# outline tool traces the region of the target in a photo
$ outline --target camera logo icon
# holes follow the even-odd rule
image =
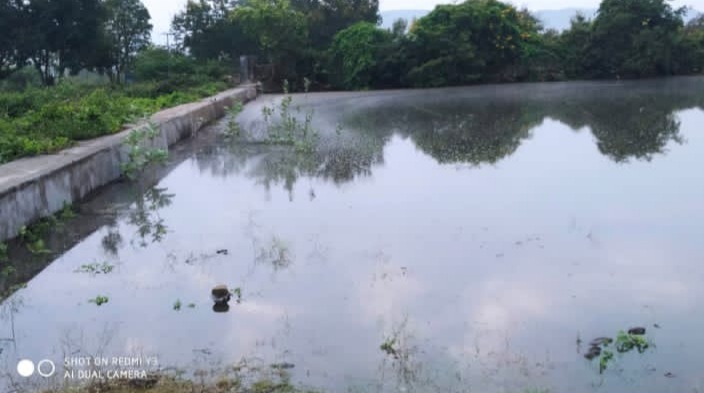
[[[30,360],[25,359],[20,361],[19,360],[17,367],[17,371],[20,376],[26,378],[30,377],[34,374],[35,370],[35,366],[33,362]]]
[[[20,376],[24,378],[28,378],[32,376],[35,372],[44,378],[48,378],[54,375],[56,371],[56,367],[53,361],[46,359],[42,360],[35,366],[34,362],[27,359],[23,359],[18,362],[17,368],[17,372]]]

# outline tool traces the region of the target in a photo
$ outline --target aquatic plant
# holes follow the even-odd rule
[[[109,299],[107,296],[106,296],[99,295],[94,298],[89,300],[89,303],[93,303],[97,305],[97,306],[101,306],[104,304],[108,303]]]
[[[390,355],[397,359],[399,356],[399,352],[397,348],[394,346],[398,343],[397,337],[393,336],[388,338],[380,345],[380,349],[388,355]]]
[[[181,301],[177,299],[173,306],[173,309],[180,312],[182,305]]]
[[[287,267],[291,265],[293,257],[288,245],[283,240],[276,236],[273,236],[268,246],[260,248],[256,257],[257,262],[269,264],[273,266],[274,270],[279,270]]]
[[[241,136],[241,130],[239,124],[236,120],[237,116],[242,112],[243,106],[241,102],[237,101],[233,105],[228,111],[229,120],[228,121],[227,128],[224,133],[225,136],[229,138],[235,138]]]
[[[242,300],[242,291],[240,287],[237,287],[231,290],[231,293],[235,295],[237,304],[240,304]]]
[[[263,106],[262,113],[266,127],[267,136],[264,142],[268,144],[285,145],[292,145],[297,151],[308,152],[312,151],[318,139],[318,133],[312,128],[312,122],[314,114],[313,110],[304,113],[304,120],[300,122],[299,117],[302,111],[299,105],[292,109],[293,98],[289,93],[289,84],[287,80],[284,80],[283,85],[284,96],[277,105],[271,106]],[[307,91],[310,85],[310,80],[305,86]],[[276,117],[277,121],[273,121]]]
[[[108,274],[112,272],[115,266],[105,262],[101,263],[97,263],[87,264],[82,265],[77,269],[73,271],[76,273],[85,273],[89,274],[93,276],[100,274]]]
[[[619,331],[616,340],[615,344],[616,350],[620,353],[626,353],[636,348],[639,353],[643,353],[650,345],[643,335],[639,335],[635,334],[627,333],[623,331]]]
[[[589,351],[583,356],[589,360],[599,357],[599,373],[601,374],[607,369],[609,365],[614,359],[614,352],[607,348],[613,343],[616,351],[620,354],[624,354],[635,349],[641,354],[648,348],[654,344],[645,338],[645,328],[632,328],[626,332],[622,330],[618,332],[615,342],[611,337],[600,337],[591,341]]]
[[[160,131],[157,125],[151,122],[147,122],[147,124],[130,132],[125,141],[128,148],[128,154],[127,161],[121,164],[121,168],[124,175],[131,180],[136,180],[144,171],[148,166],[165,162],[169,155],[166,150],[151,147],[147,144],[153,144],[156,138],[160,135]]]

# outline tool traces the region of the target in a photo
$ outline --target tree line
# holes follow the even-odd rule
[[[324,88],[347,89],[448,86],[474,83],[605,78],[636,78],[700,73],[704,64],[704,20],[701,16],[685,24],[683,20],[686,8],[674,8],[665,0],[603,0],[594,20],[577,14],[567,31],[546,30],[530,11],[495,0],[469,0],[456,4],[438,6],[426,16],[414,21],[397,20],[391,29],[379,28],[378,0],[253,0],[232,1],[220,0],[193,0],[172,21],[181,49],[199,58],[235,58],[242,54],[257,54],[261,62],[271,63],[278,78],[299,81],[304,77],[311,78]]]
[[[114,81],[120,81],[137,53],[149,45],[152,26],[148,9],[138,0],[0,0],[0,22],[3,32],[0,36],[0,79],[27,66],[32,66],[38,71],[44,84],[51,85],[66,74],[75,74],[84,69],[94,70],[108,76]]]
[[[595,17],[591,20],[578,14],[566,31],[546,30],[530,11],[496,0],[468,0],[455,4],[438,6],[426,16],[413,21],[397,20],[391,29],[379,28],[379,0],[190,0],[185,8],[174,17],[172,26],[179,58],[202,62],[219,62],[236,68],[240,55],[257,55],[259,62],[270,65],[269,79],[274,85],[289,79],[292,88],[301,87],[305,78],[312,80],[316,89],[363,89],[405,87],[430,87],[492,82],[536,81],[605,78],[636,78],[701,73],[704,66],[704,18],[700,16],[685,24],[683,17],[685,9],[672,7],[667,0],[603,0]],[[135,57],[150,46],[150,14],[139,0],[0,0],[0,26],[8,26],[0,37],[0,78],[28,65],[39,71],[45,84],[52,84],[61,76],[87,69],[105,74],[115,81],[121,81],[126,71],[135,67]],[[157,70],[161,63],[173,61],[170,52],[149,51],[145,62]]]

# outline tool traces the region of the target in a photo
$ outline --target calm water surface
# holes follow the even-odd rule
[[[220,136],[227,119],[171,152],[171,163],[154,189],[114,184],[79,207],[81,214],[51,241],[68,249],[3,303],[0,323],[1,377],[16,388],[44,386],[58,380],[20,379],[15,372],[17,359],[53,359],[60,367],[65,356],[157,356],[162,367],[180,367],[192,375],[195,370],[223,368],[244,360],[252,364],[291,363],[294,382],[337,391],[392,392],[521,392],[531,387],[559,392],[704,392],[704,285],[704,79],[688,78],[634,83],[582,83],[311,95],[295,97],[303,112],[312,108],[321,139],[316,153],[298,154],[287,148],[234,143]],[[646,327],[651,349],[618,355],[601,375],[597,362],[584,359],[590,340],[636,326]],[[242,299],[224,313],[213,312],[209,289],[220,283],[241,288]],[[261,107],[274,97],[265,97],[247,107],[239,119],[246,129],[256,129]],[[5,289],[34,257],[15,248],[10,257],[19,270],[2,279]],[[105,275],[80,272],[81,266],[104,262],[115,267]],[[384,342],[392,342],[396,357],[379,349]],[[100,307],[88,301],[100,295],[110,299]]]

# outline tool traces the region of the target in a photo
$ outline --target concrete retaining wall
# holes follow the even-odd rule
[[[73,203],[79,201],[98,188],[116,180],[121,176],[121,164],[126,161],[128,150],[123,141],[133,128],[129,128],[119,133],[84,142],[56,154],[22,159],[0,166],[0,241],[15,237],[22,227],[58,211],[67,203]],[[154,147],[165,149],[183,139],[193,136],[205,125],[225,115],[227,108],[237,101],[244,103],[255,98],[258,94],[254,85],[249,85],[226,91],[195,103],[186,104],[157,113],[150,119],[160,128],[160,135],[153,142]]]

